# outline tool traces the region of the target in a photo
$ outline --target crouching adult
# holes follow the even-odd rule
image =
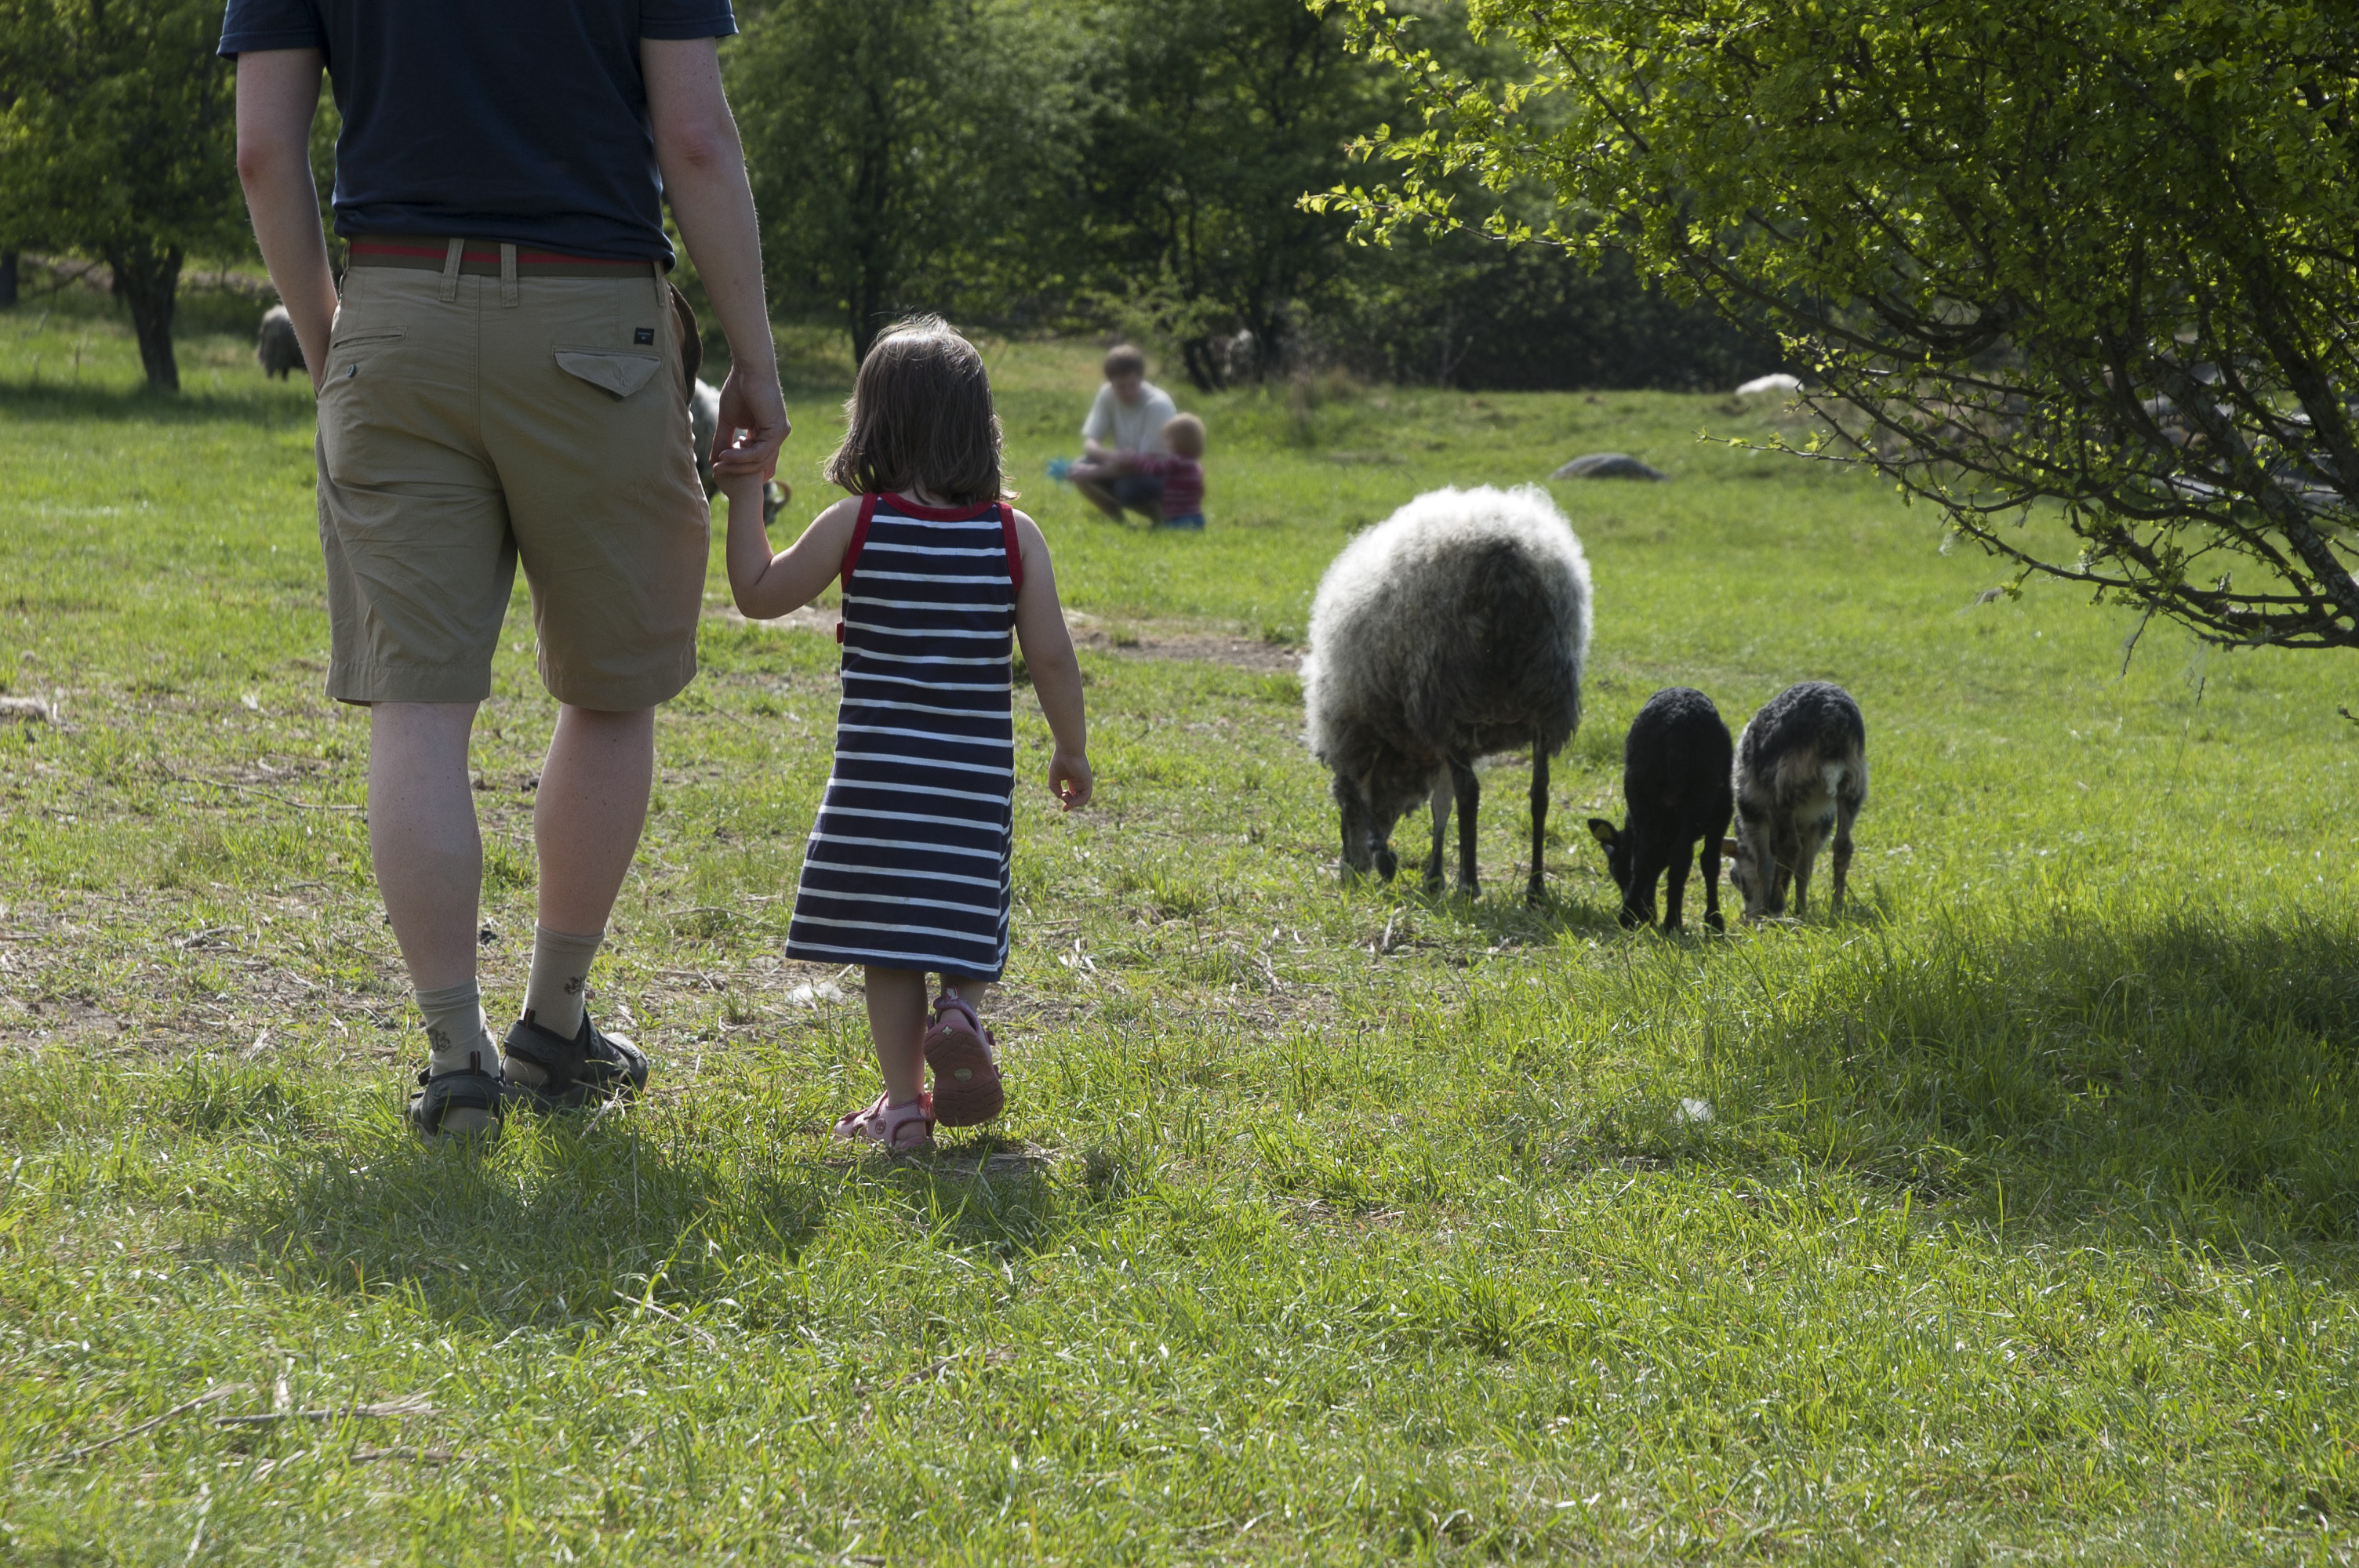
[[[653,710],[693,678],[709,519],[690,434],[687,313],[669,287],[661,202],[667,196],[731,345],[714,467],[768,477],[788,428],[760,283],[758,245],[742,154],[718,76],[717,38],[735,31],[728,0],[580,0],[556,27],[486,26],[468,0],[230,0],[220,52],[237,60],[238,163],[261,248],[319,391],[318,494],[332,632],[331,697],[371,708],[368,817],[377,882],[417,994],[429,1054],[409,1116],[421,1135],[487,1132],[509,1102],[553,1109],[645,1086],[646,1054],[592,1022],[584,1007],[590,968],[644,827],[653,772]],[[467,752],[519,563],[531,588],[540,678],[560,708],[535,802],[539,923],[520,1018],[494,1048],[475,970],[482,856]],[[342,112],[333,209],[353,254],[340,300],[323,244],[307,150],[324,63]]]
[[[1108,351],[1103,362],[1104,383],[1099,389],[1082,429],[1085,461],[1072,476],[1075,488],[1109,517],[1119,519],[1125,511],[1137,511],[1153,522],[1161,521],[1163,479],[1144,472],[1124,471],[1118,460],[1125,456],[1167,454],[1162,433],[1178,411],[1169,395],[1146,380],[1147,359],[1136,346],[1118,345]]]

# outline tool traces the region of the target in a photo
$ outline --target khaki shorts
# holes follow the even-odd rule
[[[471,243],[463,267],[444,265],[443,241],[415,242],[420,256],[349,268],[319,402],[319,499],[332,629],[328,695],[349,703],[482,701],[520,559],[531,589],[540,678],[559,701],[587,708],[627,712],[672,697],[695,676],[695,637],[708,559],[708,510],[690,441],[685,336],[654,265],[517,267],[503,277],[496,245]]]

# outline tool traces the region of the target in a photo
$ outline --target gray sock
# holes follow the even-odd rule
[[[419,990],[414,994],[429,1045],[429,1071],[437,1076],[454,1072],[477,1070],[488,1073],[496,1071],[496,1054],[481,1005],[478,983],[473,980],[437,990]]]
[[[525,1012],[537,1026],[569,1041],[578,1033],[583,1016],[589,970],[603,941],[603,932],[584,935],[564,934],[537,925],[534,950],[524,1005]]]

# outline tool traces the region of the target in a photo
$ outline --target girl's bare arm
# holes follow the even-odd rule
[[[1094,784],[1086,752],[1087,733],[1081,671],[1061,612],[1048,547],[1035,523],[1020,511],[1015,516],[1024,575],[1016,603],[1016,634],[1037,697],[1056,743],[1049,771],[1049,786],[1067,810],[1088,804]]]
[[[775,619],[811,602],[841,571],[859,513],[858,499],[845,498],[821,514],[789,549],[774,556],[762,517],[762,480],[757,472],[715,472],[729,503],[727,562],[734,600],[740,611],[750,619]]]

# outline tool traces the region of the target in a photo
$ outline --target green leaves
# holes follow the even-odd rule
[[[1530,181],[1552,192],[1557,217],[1531,236],[1590,255],[1626,248],[1645,270],[1735,315],[1758,314],[1818,373],[1827,412],[1841,418],[1857,457],[1949,508],[1963,531],[2025,565],[2116,590],[2225,642],[2359,646],[2359,588],[2340,539],[2359,513],[2352,302],[2359,297],[2359,15],[2285,0],[2217,0],[2159,7],[2093,0],[2038,7],[1993,7],[1974,0],[1470,0],[1474,28],[1512,45],[1532,74],[1515,83],[1442,70],[1381,0],[1341,0],[1357,48],[1397,69],[1424,128],[1364,141],[1392,183],[1336,188],[1324,204],[1354,214],[1364,238],[1474,222],[1513,238],[1529,234],[1497,203],[1470,199],[1462,172],[1494,193]],[[2062,502],[2093,545],[2081,564],[2033,559],[1984,521],[2037,501]],[[2178,560],[2227,556],[2260,565],[2256,571],[2181,573]]]
[[[222,16],[218,0],[0,0],[0,249],[42,246],[103,258],[112,266],[138,326],[152,384],[169,391],[179,385],[170,339],[171,300],[182,256],[226,251],[245,243],[245,212],[235,175],[233,73],[213,56]]]
[[[917,308],[953,309],[1022,291],[1013,274],[1019,257],[1053,249],[1029,243],[1055,190],[1077,159],[1075,65],[1084,39],[1069,10],[1016,0],[926,0],[886,5],[857,0],[805,0],[762,10],[725,56],[731,96],[738,110],[763,220],[766,255],[774,294],[786,311],[845,320],[858,355],[894,316]]]

